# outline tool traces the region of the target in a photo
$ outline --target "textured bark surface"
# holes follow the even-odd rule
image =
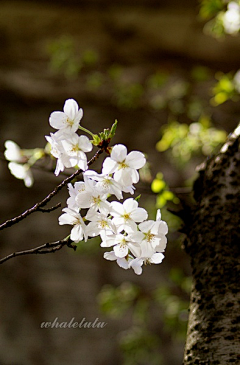
[[[217,156],[207,161],[200,171],[200,176],[195,186],[195,197],[197,204],[191,216],[191,221],[188,225],[188,238],[185,244],[186,252],[190,255],[193,272],[193,287],[191,295],[190,312],[187,338],[184,359],[184,365],[202,364],[240,364],[240,333],[239,329],[240,317],[240,279],[239,275],[240,263],[240,229],[239,225],[240,219],[240,153],[239,149],[240,139],[240,126],[230,137]]]

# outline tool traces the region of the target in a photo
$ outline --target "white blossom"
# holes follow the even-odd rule
[[[129,267],[133,268],[134,272],[138,275],[142,274],[142,265],[145,264],[157,264],[161,263],[164,258],[164,255],[161,253],[153,253],[152,255],[147,258],[143,259],[144,258],[136,258],[130,261],[129,263]]]
[[[99,174],[96,172],[92,170],[87,170],[84,175],[93,180],[97,182],[96,187],[96,188],[100,189],[104,193],[106,193],[112,195],[112,194],[116,196],[119,200],[123,198],[121,185],[114,180],[110,175],[106,174]]]
[[[6,149],[4,153],[5,157],[8,161],[16,162],[17,163],[21,163],[25,162],[25,159],[20,148],[14,141],[8,140],[5,143],[5,147]]]
[[[72,241],[77,242],[78,242],[84,239],[83,238],[87,241],[87,236],[86,227],[84,223],[83,219],[80,214],[80,213],[72,209],[68,208],[64,208],[63,210],[64,214],[62,214],[59,218],[59,224],[62,225],[69,224],[67,225],[72,225],[73,227],[71,231],[70,237]]]
[[[78,106],[77,102],[73,99],[70,99],[66,100],[63,108],[63,112],[61,111],[56,111],[52,112],[49,119],[49,123],[53,128],[61,130],[68,130],[72,132],[76,132],[78,128],[83,115],[83,110]]]
[[[85,190],[85,184],[83,181],[79,181],[74,183],[74,187],[71,183],[68,184],[69,198],[67,199],[67,203],[68,207],[74,210],[79,210],[78,203],[77,205],[76,199],[77,195],[81,192]]]
[[[64,155],[67,156],[68,164],[67,162],[66,167],[72,167],[76,166],[84,171],[88,168],[87,163],[87,158],[85,152],[89,152],[91,151],[93,146],[92,145],[90,141],[87,137],[83,135],[79,136],[75,133],[70,133],[72,134],[66,134],[65,138],[61,141]]]
[[[91,210],[89,210],[85,218],[90,222],[87,226],[87,230],[88,236],[94,237],[100,235],[105,237],[109,234],[116,232],[116,228],[111,220],[104,214]]]
[[[134,256],[139,256],[141,252],[140,245],[139,247],[139,242],[142,237],[140,232],[140,236],[137,241],[135,235],[135,240],[133,240],[131,234],[127,235],[128,234],[120,234],[122,233],[118,234],[106,235],[101,244],[101,247],[112,247],[113,245],[114,254],[115,252],[116,257],[121,258],[125,257],[129,254],[129,250]]]
[[[146,210],[143,208],[138,207],[138,202],[132,198],[128,198],[122,203],[114,201],[115,202],[111,202],[111,213],[113,217],[113,222],[118,228],[119,232],[123,230],[129,231],[129,229],[135,231],[137,227],[136,222],[142,222],[146,219],[148,215]]]
[[[114,173],[114,179],[123,186],[128,187],[135,183],[139,182],[139,174],[137,170],[143,167],[146,162],[146,160],[142,152],[137,151],[133,151],[127,154],[127,147],[121,144],[116,144],[112,149],[110,157],[106,158],[103,164],[103,168],[102,173],[105,174],[110,174]]]
[[[240,8],[239,4],[233,1],[229,2],[227,11],[223,14],[223,25],[226,33],[231,34],[236,34],[240,29]]]
[[[30,169],[30,165],[28,164],[19,164],[15,162],[10,162],[8,165],[9,168],[12,174],[13,175],[17,178],[23,180],[26,187],[31,187],[33,184],[33,178],[32,173]]]
[[[107,216],[110,210],[110,204],[107,200],[108,196],[108,194],[103,194],[102,191],[96,188],[96,182],[92,180],[86,178],[86,175],[85,177],[85,190],[80,192],[77,196],[76,199],[77,205],[78,203],[79,208],[89,208],[95,212],[99,210],[99,211]]]

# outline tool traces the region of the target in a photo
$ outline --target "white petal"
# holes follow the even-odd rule
[[[67,101],[66,99],[63,110],[66,115],[73,121],[78,112],[79,108],[77,102],[73,99],[68,99]]]
[[[159,227],[158,231],[160,235],[161,234],[166,235],[168,232],[168,226],[166,222],[165,221],[161,221]]]
[[[103,164],[102,173],[105,174],[110,174],[114,172],[114,170],[115,172],[118,166],[117,162],[113,160],[109,157],[108,157],[104,160]]]
[[[156,251],[159,252],[164,252],[166,248],[167,243],[167,239],[166,236],[162,235],[160,238],[160,242],[159,243],[155,248]]]
[[[79,136],[78,144],[80,148],[83,152],[88,152],[92,150],[93,146],[88,137],[83,135]]]
[[[125,146],[121,144],[116,144],[112,149],[111,154],[111,158],[116,161],[119,162],[123,162],[125,159],[127,155],[127,150],[126,146]]]
[[[157,264],[161,263],[164,258],[164,255],[161,253],[154,253],[151,258],[150,261],[152,263]]]
[[[148,215],[147,211],[143,208],[138,208],[133,211],[132,211],[130,215],[131,219],[132,219],[136,222],[142,222],[147,219]]]
[[[161,213],[160,209],[158,209],[156,215],[156,221],[162,220],[161,219]]]
[[[63,225],[67,224],[72,225],[74,221],[74,217],[66,213],[62,214],[58,219],[59,221],[59,225]]]
[[[143,222],[139,224],[139,228],[142,232],[146,233],[150,231],[154,225],[156,223],[152,220],[148,220],[148,221]]]
[[[146,161],[146,157],[145,159],[144,154],[138,151],[133,151],[129,153],[126,158],[126,162],[131,168],[138,169],[142,168],[145,165]]]
[[[137,259],[133,259],[130,263],[129,266],[133,268],[134,272],[138,275],[142,274],[142,270],[143,260],[138,258]]]
[[[128,253],[128,249],[127,245],[121,246],[123,245],[118,245],[114,246],[114,251],[116,256],[120,258],[121,258],[125,257]]]
[[[52,127],[56,129],[60,129],[64,127],[65,127],[64,121],[66,120],[66,116],[63,112],[59,111],[55,111],[50,114],[49,123]]]
[[[127,198],[129,199],[126,199],[123,203],[124,210],[128,213],[132,212],[134,210],[138,207],[138,203],[135,199],[131,198]]]
[[[83,229],[81,225],[79,224],[76,225],[72,228],[70,237],[74,242],[78,242],[82,240],[83,238]]]
[[[113,261],[117,259],[116,255],[115,255],[114,251],[110,251],[112,252],[105,252],[104,254],[104,258],[108,260]]]
[[[118,258],[117,261],[117,263],[120,267],[124,269],[128,269],[129,267],[128,261],[124,258]]]
[[[110,203],[111,205],[111,214],[115,217],[124,214],[124,209],[123,205],[119,202],[114,201]]]
[[[4,153],[6,159],[10,161],[19,162],[21,162],[23,158],[22,158],[21,154],[21,150],[19,146],[14,142],[10,140],[7,140],[5,143],[5,147],[6,149]]]

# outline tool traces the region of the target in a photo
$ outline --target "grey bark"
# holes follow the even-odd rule
[[[195,365],[240,364],[240,295],[239,291],[240,287],[240,224],[240,152],[239,148],[240,142],[240,125],[229,138],[217,156],[210,159],[202,166],[194,188],[196,204],[186,220],[186,230],[187,238],[184,243],[185,250],[190,255],[193,275],[193,284],[190,305],[189,321],[184,358],[184,365]]]

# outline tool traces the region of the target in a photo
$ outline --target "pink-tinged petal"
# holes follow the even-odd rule
[[[148,216],[148,215],[147,211],[143,208],[138,208],[133,211],[132,211],[130,215],[131,219],[132,219],[136,222],[142,222],[146,220]]]
[[[52,127],[56,129],[60,129],[64,127],[65,127],[65,125],[64,121],[66,120],[66,114],[60,111],[56,111],[50,114],[49,123]]]
[[[131,168],[138,169],[142,168],[145,165],[146,161],[146,157],[145,159],[144,154],[138,151],[133,151],[129,153],[126,158],[126,164],[130,166]]]
[[[108,157],[104,160],[103,164],[102,173],[105,174],[110,174],[117,170],[118,166],[117,162],[113,160],[109,157]]]
[[[63,109],[64,113],[73,121],[78,112],[79,108],[77,102],[73,99],[68,99],[67,101],[66,99]]]
[[[119,258],[121,258],[125,257],[128,253],[128,249],[127,245],[122,246],[121,244],[114,246],[114,249],[113,247],[116,256]]]
[[[120,162],[124,161],[127,155],[127,150],[126,146],[125,146],[121,144],[116,144],[112,149],[111,154],[111,158],[116,161],[119,162]]]
[[[164,258],[164,255],[161,253],[154,253],[150,259],[150,262],[156,264],[157,264],[161,263]]]

